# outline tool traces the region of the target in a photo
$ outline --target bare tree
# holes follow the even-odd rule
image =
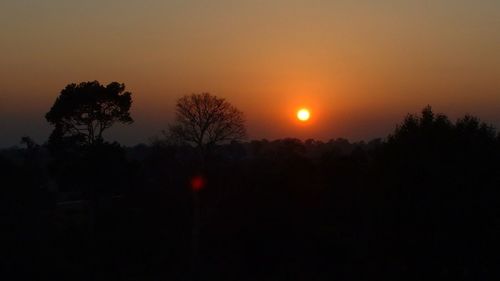
[[[201,168],[204,168],[204,162],[207,153],[213,146],[227,142],[241,140],[246,138],[246,131],[243,113],[224,99],[215,96],[208,93],[203,93],[184,96],[177,101],[175,115],[175,123],[169,127],[168,137],[168,141],[186,143],[195,147],[199,150],[201,158]],[[199,237],[201,225],[201,212],[200,199],[198,195],[198,187],[192,184],[193,193],[193,218],[192,241],[192,279],[197,281],[198,275],[197,265],[198,263]]]
[[[203,153],[215,145],[227,142],[241,140],[246,137],[246,131],[243,113],[223,98],[219,98],[208,93],[194,94],[181,97],[177,102],[176,107],[176,117],[175,124],[169,127],[170,136],[180,141],[185,142],[198,148]]]

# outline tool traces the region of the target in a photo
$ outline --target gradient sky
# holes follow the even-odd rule
[[[193,1],[185,0],[85,0],[1,0],[0,8],[0,147],[17,144],[21,136],[30,135],[39,143],[45,142],[51,129],[43,117],[67,83],[96,80],[105,83],[113,81],[123,82],[133,94],[132,116],[136,121],[132,126],[112,128],[106,135],[107,139],[116,140],[128,145],[144,142],[165,128],[172,119],[175,100],[185,94],[207,92],[226,98],[245,113],[251,139],[292,137],[326,139],[344,137],[355,140],[385,137],[408,112],[419,112],[427,103],[454,119],[466,113],[471,113],[500,128],[500,0],[367,0],[363,1],[303,0],[256,0],[250,1],[218,0]],[[314,116],[309,125],[299,124],[293,118],[296,108],[307,105]]]

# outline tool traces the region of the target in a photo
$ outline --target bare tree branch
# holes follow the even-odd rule
[[[208,93],[194,94],[182,97],[177,101],[175,114],[176,114],[175,124],[169,128],[170,134],[176,138],[181,140],[202,150],[205,150],[214,145],[220,144],[225,142],[242,140],[246,138],[245,120],[242,112],[233,106],[223,98],[219,98]]]

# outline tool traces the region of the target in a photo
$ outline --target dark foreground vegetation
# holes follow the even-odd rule
[[[500,280],[500,138],[493,128],[470,116],[452,122],[444,115],[434,114],[429,106],[418,116],[409,115],[386,139],[355,143],[342,139],[327,141],[285,139],[273,141],[236,141],[245,135],[242,114],[225,101],[206,94],[183,97],[177,106],[177,124],[172,126],[170,132],[148,144],[129,148],[104,141],[102,132],[116,122],[133,123],[129,113],[131,97],[120,84],[113,83],[105,87],[95,82],[67,86],[45,118],[55,126],[48,143],[40,146],[27,137],[22,139],[22,147],[0,151],[1,186],[0,191],[0,280],[253,280]],[[193,117],[211,107],[222,114],[207,114],[215,125],[209,126]]]
[[[38,146],[28,138],[23,139],[26,148],[3,150],[0,157],[2,246],[0,263],[2,280],[221,280],[424,280],[436,278],[443,280],[499,280],[500,242],[500,141],[494,130],[472,117],[466,117],[454,123],[426,108],[421,116],[410,116],[385,140],[355,143],[340,139],[327,142],[287,139],[272,141],[263,140],[217,146],[207,158],[202,170],[198,164],[198,152],[190,146],[174,145],[163,139],[130,148],[104,142],[89,145],[61,156],[51,154],[46,146]],[[193,261],[193,192],[197,193],[200,205],[198,253]],[[194,191],[189,187],[192,176],[202,175],[206,182],[201,190]]]

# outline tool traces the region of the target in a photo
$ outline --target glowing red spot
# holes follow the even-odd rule
[[[196,176],[191,179],[191,188],[195,191],[201,190],[205,185],[205,181],[203,177],[201,176]]]

